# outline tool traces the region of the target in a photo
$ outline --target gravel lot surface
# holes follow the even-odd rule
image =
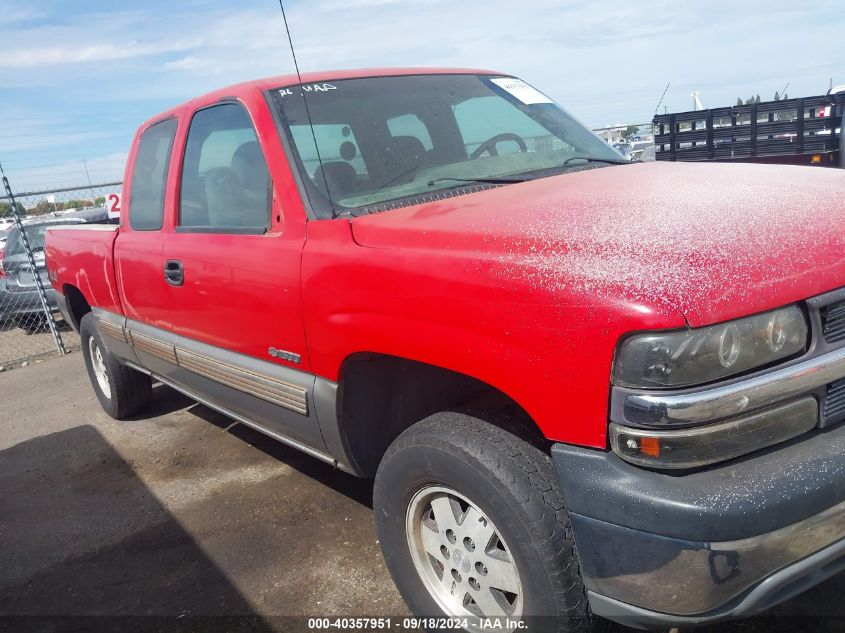
[[[0,374],[3,402],[0,429],[0,616],[148,616],[129,620],[133,630],[163,630],[152,616],[182,616],[190,630],[247,630],[293,630],[292,622],[278,616],[406,615],[407,611],[384,568],[372,521],[371,484],[334,470],[329,466],[268,439],[163,387],[156,387],[154,409],[136,420],[117,422],[102,413],[89,384],[79,352]],[[740,632],[761,631],[845,632],[845,618],[817,617],[844,613],[845,579],[840,576],[778,609],[774,616],[700,630]],[[0,629],[54,631],[56,623],[0,618]],[[123,630],[112,620],[102,619],[109,630]],[[207,619],[203,616],[238,616],[237,620]],[[92,621],[86,620],[73,630],[90,630]]]
[[[56,346],[48,329],[29,334],[9,320],[0,319],[0,367],[7,369],[19,367],[24,362],[31,363],[36,359],[56,356]],[[58,323],[61,336],[66,349],[79,349],[79,336],[60,320]]]

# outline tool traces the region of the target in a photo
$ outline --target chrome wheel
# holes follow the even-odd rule
[[[109,382],[108,375],[102,352],[95,340],[93,336],[90,336],[88,345],[92,368],[98,384],[102,392],[106,398],[111,398],[111,390]]]
[[[439,486],[429,486],[418,491],[411,499],[406,516],[406,533],[415,568],[426,588],[446,615],[456,617],[502,617],[517,618],[521,616],[523,599],[519,574],[510,550],[493,523],[472,501],[450,488]]]

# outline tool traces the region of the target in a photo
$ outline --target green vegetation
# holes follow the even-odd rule
[[[635,125],[631,125],[626,127],[622,134],[623,138],[628,138],[632,136],[637,134],[639,130],[639,127]]]
[[[12,214],[12,208],[10,203],[6,202],[0,202],[0,217],[10,217]],[[16,202],[16,206],[19,216],[26,216],[27,211],[24,207],[20,202]]]

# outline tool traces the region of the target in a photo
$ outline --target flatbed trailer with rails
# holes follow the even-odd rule
[[[845,92],[839,93],[677,113],[658,115],[653,118],[654,130],[655,156],[657,161],[730,161],[811,165],[844,168],[845,164],[842,129],[845,110]]]

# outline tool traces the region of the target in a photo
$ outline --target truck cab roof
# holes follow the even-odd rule
[[[186,106],[197,101],[205,101],[237,97],[247,92],[256,90],[263,91],[301,84],[311,84],[337,80],[376,77],[447,74],[509,75],[495,70],[452,67],[384,67],[376,68],[314,71],[299,74],[289,74],[265,77],[234,84],[200,95],[160,113],[144,122],[141,127],[146,127],[153,123],[176,113]]]

